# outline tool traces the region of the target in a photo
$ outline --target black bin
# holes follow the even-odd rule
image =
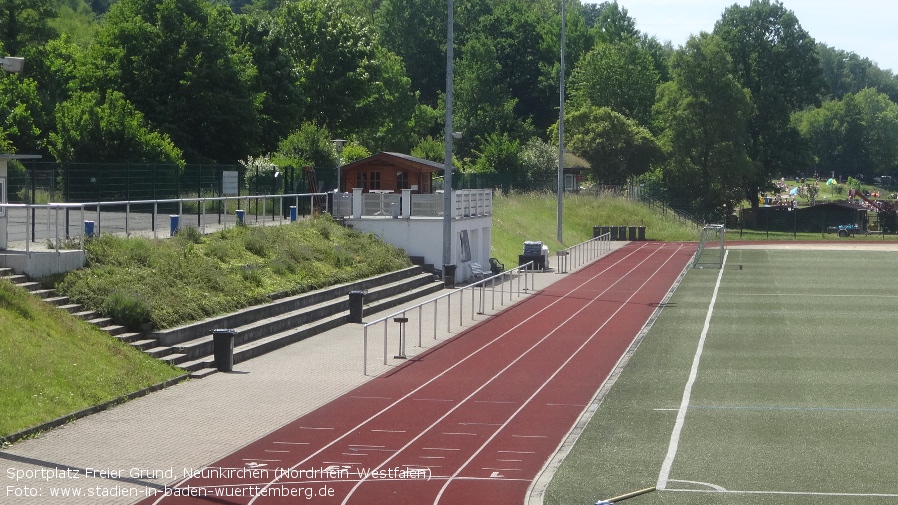
[[[456,265],[443,265],[443,270],[444,288],[455,288],[455,281]]]
[[[618,226],[610,226],[609,229],[610,236],[610,240],[615,241],[619,240],[618,239]]]
[[[618,229],[618,233],[617,240],[620,241],[626,241],[627,239],[627,227],[625,226],[619,226]]]
[[[349,297],[349,311],[348,322],[353,323],[363,323],[363,309],[364,297],[366,293],[365,291],[350,291],[348,295]]]
[[[629,235],[628,240],[632,241],[636,241],[637,239],[637,227],[635,226],[630,226],[628,229]]]
[[[602,226],[601,229],[601,235],[611,234],[610,233],[610,227],[608,226]]]
[[[223,372],[233,372],[233,356],[236,331],[232,329],[214,329],[212,332],[213,336],[214,358],[217,370]]]
[[[600,236],[601,232],[601,227],[599,226],[594,226],[593,229],[593,238],[596,238]]]
[[[646,230],[645,226],[639,226],[637,229],[637,239],[640,241],[644,241],[646,240],[645,236],[645,232]]]

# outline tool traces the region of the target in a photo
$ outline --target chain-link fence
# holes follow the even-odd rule
[[[64,203],[151,200],[215,197],[223,196],[223,173],[236,172],[238,176],[237,196],[249,196],[269,194],[302,193],[310,191],[306,170],[293,167],[285,167],[267,172],[248,170],[243,165],[187,165],[182,168],[176,165],[123,163],[119,164],[59,163],[51,162],[14,162],[9,165],[8,196],[9,202],[39,204],[54,202]],[[316,191],[325,191],[336,186],[336,173],[334,168],[315,168]]]

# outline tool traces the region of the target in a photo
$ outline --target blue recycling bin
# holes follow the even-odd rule
[[[94,237],[95,229],[95,222],[93,221],[84,221],[84,230],[85,236],[90,237],[90,238]]]
[[[242,210],[238,209],[239,210],[235,210],[236,220],[237,218],[237,224],[244,224],[245,212],[246,211]]]
[[[179,220],[180,216],[178,215],[170,215],[170,236],[174,236],[177,232],[179,228]]]
[[[295,206],[290,206],[290,221],[293,222],[297,221],[297,207]]]

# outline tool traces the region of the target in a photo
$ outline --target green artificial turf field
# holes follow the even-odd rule
[[[587,504],[653,485],[660,490],[626,501],[627,505],[672,504],[841,504],[864,505],[898,503],[898,323],[898,251],[813,250],[795,246],[787,250],[729,249],[723,270],[691,269],[628,363],[555,476],[546,493],[545,504]]]

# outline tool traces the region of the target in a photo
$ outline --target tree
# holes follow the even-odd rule
[[[717,218],[715,213],[724,208],[733,208],[743,191],[742,184],[752,166],[746,151],[747,123],[752,111],[749,92],[742,88],[730,72],[731,62],[721,39],[713,35],[704,34],[690,38],[682,49],[675,53],[672,63],[673,81],[660,85],[655,110],[659,140],[666,154],[666,161],[663,166],[663,180],[671,200],[685,200],[692,208],[710,219]]]
[[[279,166],[286,166],[301,167],[305,166],[322,167],[336,167],[337,158],[333,143],[331,134],[327,128],[322,127],[308,121],[281,142],[277,151],[272,159]]]
[[[516,115],[514,111],[517,100],[512,97],[504,82],[500,77],[501,66],[497,61],[495,44],[489,39],[484,37],[477,37],[468,41],[463,50],[463,56],[456,66],[454,125],[465,134],[457,143],[457,155],[464,160],[471,156],[482,140],[497,132],[504,133],[514,140],[521,140],[529,137],[532,132],[530,124]]]
[[[56,36],[55,30],[49,25],[49,21],[56,17],[57,12],[53,2],[49,0],[0,0],[0,39],[0,43],[10,55],[20,55],[28,46],[38,46],[50,40]]]
[[[258,121],[259,96],[253,93],[250,84],[255,72],[247,53],[238,49],[233,31],[233,15],[225,5],[214,5],[203,0],[121,0],[112,6],[89,53],[87,64],[81,66],[79,79],[84,89],[106,89],[120,91],[144,114],[148,122],[169,136],[191,162],[218,161],[232,163],[257,150],[259,136]]]
[[[794,14],[777,1],[765,0],[753,0],[748,7],[733,5],[725,10],[722,17],[715,25],[714,33],[724,40],[733,63],[733,72],[739,83],[751,93],[754,109],[748,125],[749,138],[748,153],[754,163],[755,171],[748,175],[743,185],[745,196],[755,208],[758,204],[757,194],[778,174],[809,166],[811,161],[796,130],[789,123],[791,113],[818,102],[825,86],[814,40],[803,30]]]
[[[445,0],[383,0],[374,15],[374,26],[384,47],[402,58],[411,80],[411,88],[419,93],[420,99],[424,104],[435,105],[446,85],[446,63],[445,49],[447,16]]]
[[[359,134],[369,138],[377,137],[380,128],[391,120],[405,122],[411,119],[414,109],[409,83],[402,66],[376,43],[371,29],[359,18],[352,17],[343,12],[338,0],[309,0],[301,2],[284,2],[274,13],[275,28],[283,33],[293,60],[301,93],[310,99],[310,105],[303,120],[316,123],[343,137]]]
[[[176,164],[183,165],[181,152],[166,135],[150,130],[142,114],[118,91],[100,92],[78,92],[56,108],[56,131],[50,134],[49,151],[57,161],[66,162],[85,160],[101,163],[114,163],[127,162]]]
[[[568,114],[566,120],[567,136],[566,149],[589,162],[593,181],[614,184],[623,184],[629,179],[643,174],[649,171],[653,163],[660,159],[662,152],[659,145],[647,128],[607,107],[598,107],[588,104]],[[557,126],[554,130],[557,142]]]
[[[598,107],[607,107],[644,125],[650,124],[651,112],[660,75],[656,69],[652,56],[633,40],[625,40],[620,42],[599,44],[578,62],[570,78],[570,104],[572,108],[581,108],[587,105]]]

